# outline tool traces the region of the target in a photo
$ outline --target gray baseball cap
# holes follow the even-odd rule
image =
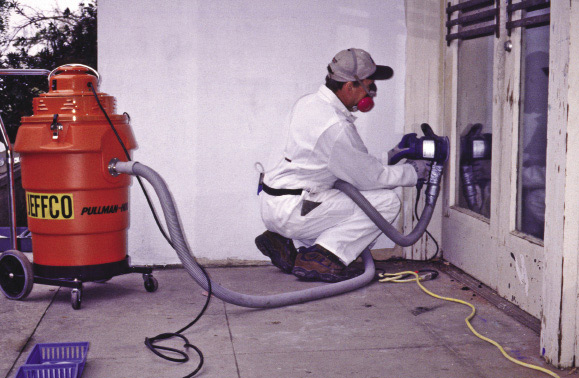
[[[332,60],[328,67],[329,72],[328,76],[335,81],[342,82],[357,81],[365,79],[378,80],[385,80],[390,79],[393,75],[393,70],[390,66],[376,65],[369,53],[361,49],[353,48],[338,52]]]

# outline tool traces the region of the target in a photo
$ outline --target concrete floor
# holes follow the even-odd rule
[[[415,283],[399,284],[375,283],[367,287],[345,295],[286,308],[259,310],[241,308],[213,298],[206,314],[184,335],[205,354],[205,364],[197,377],[344,377],[517,378],[548,377],[546,374],[521,367],[506,360],[495,347],[473,336],[466,327],[464,319],[471,311],[467,307],[433,298],[423,293]],[[180,269],[154,271],[160,287],[156,293],[145,292],[140,275],[134,274],[116,277],[105,283],[85,283],[81,310],[72,310],[70,303],[70,289],[35,285],[30,296],[23,301],[12,301],[0,297],[0,377],[13,378],[35,343],[89,341],[91,345],[83,378],[182,377],[195,369],[197,358],[193,352],[191,363],[179,364],[163,361],[145,348],[143,339],[165,332],[178,330],[194,318],[206,300],[202,290]],[[478,310],[473,325],[480,333],[501,343],[511,355],[525,362],[548,367],[539,356],[539,336],[529,328],[519,323],[447,274],[442,274],[435,280],[424,283],[428,289],[441,295],[459,298],[474,304]],[[213,279],[227,287],[244,293],[267,294],[300,289],[318,284],[301,282],[271,266],[208,269]],[[398,271],[408,268],[401,263],[380,263],[385,270]],[[556,371],[562,378],[579,377],[575,372]]]

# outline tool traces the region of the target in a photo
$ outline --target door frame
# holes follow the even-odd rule
[[[551,32],[549,75],[549,96],[547,164],[546,210],[545,241],[545,255],[543,289],[543,311],[541,319],[541,353],[549,362],[559,367],[570,367],[575,365],[579,352],[577,341],[578,307],[577,288],[579,247],[579,153],[575,147],[579,142],[579,88],[579,4],[574,2],[551,1]]]
[[[501,2],[500,38],[495,41],[493,112],[493,145],[491,215],[488,220],[470,211],[453,206],[458,193],[454,180],[458,169],[457,150],[459,138],[456,131],[457,87],[457,52],[456,41],[442,52],[444,69],[442,77],[445,133],[451,140],[451,155],[447,168],[442,205],[442,243],[445,259],[494,289],[502,296],[539,318],[542,323],[540,353],[549,362],[558,367],[572,367],[579,356],[579,341],[577,329],[579,322],[578,302],[579,230],[579,167],[579,149],[571,146],[579,146],[579,107],[574,105],[579,103],[579,3],[551,1],[548,114],[545,234],[543,242],[515,231],[516,177],[516,158],[519,109],[520,43],[513,43],[514,49],[508,56],[504,51],[504,43],[509,39],[520,39],[520,31],[514,30],[509,38],[504,27],[505,3]],[[527,271],[527,283],[516,279],[524,266]],[[516,262],[517,253],[532,257],[532,261]],[[521,296],[532,284],[532,300]],[[493,256],[489,257],[475,252],[494,250]],[[511,254],[515,255],[515,263],[509,262]],[[443,24],[446,16],[443,9],[441,16]]]

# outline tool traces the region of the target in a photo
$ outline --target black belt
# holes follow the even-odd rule
[[[264,192],[268,194],[273,196],[294,195],[301,195],[303,190],[304,189],[278,189],[272,188],[263,183],[262,186]]]

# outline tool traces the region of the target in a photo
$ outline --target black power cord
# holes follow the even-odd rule
[[[425,230],[426,234],[432,239],[436,246],[436,251],[433,256],[423,260],[415,259],[397,258],[393,257],[389,260],[429,262],[434,260],[437,256],[440,250],[438,242],[428,230]],[[424,280],[432,280],[438,278],[439,272],[432,269],[421,269],[416,271]],[[418,205],[423,184],[422,182],[417,185],[417,194],[414,209],[414,214],[417,220],[421,220],[418,214]],[[380,275],[387,272],[383,269],[375,269],[381,271],[375,276],[379,279],[383,277]],[[397,279],[407,279],[412,275],[408,274]]]
[[[207,280],[208,288],[207,300],[205,302],[204,306],[196,318],[186,326],[176,332],[163,333],[153,337],[145,339],[145,344],[153,353],[162,358],[170,361],[183,363],[189,361],[189,356],[185,352],[172,348],[163,346],[155,345],[155,343],[175,337],[180,338],[185,342],[184,348],[193,348],[199,356],[200,361],[196,369],[192,373],[182,378],[191,378],[202,368],[204,361],[202,351],[181,334],[195,324],[204,314],[209,304],[212,293],[211,281],[205,269],[200,266]],[[98,105],[108,122],[116,137],[124,151],[127,159],[131,161],[130,155],[117,131],[101,103],[95,90],[91,82],[87,84],[91,90],[96,100]],[[174,249],[173,243],[162,226],[146,189],[139,176],[136,176],[139,183],[145,196],[159,230],[170,245]],[[436,258],[439,252],[439,246],[437,241],[429,231],[425,230],[426,234],[432,239],[436,246],[436,251],[434,255],[427,259],[423,260],[417,260],[407,259],[410,261],[431,261]],[[421,185],[417,194],[414,210],[417,220],[420,220],[417,210],[421,189]],[[433,279],[438,276],[438,272],[434,270],[420,270],[429,274],[429,279]],[[179,358],[175,358],[159,352],[159,350],[167,351],[182,356]]]
[[[439,252],[439,245],[437,241],[433,236],[428,230],[425,230],[426,234],[430,237],[435,244],[436,247],[436,251],[433,256],[430,257],[424,260],[419,260],[422,261],[426,261],[426,262],[434,260],[437,256]],[[414,209],[415,216],[417,220],[421,220],[418,214],[418,205],[421,192],[421,187],[417,192],[417,194]]]
[[[122,148],[128,161],[132,161],[130,154],[106,111],[102,105],[94,88],[91,82],[89,82],[88,86],[91,90],[96,100],[99,107],[104,115]],[[151,200],[145,187],[140,177],[136,176],[140,186],[144,194],[148,204],[151,210],[156,223],[159,229],[166,240],[170,244],[172,248],[174,248],[172,242],[164,229],[161,224],[157,214]]]
[[[145,338],[145,344],[153,353],[162,358],[170,361],[184,363],[190,360],[186,352],[173,348],[157,345],[155,343],[172,338],[176,337],[181,339],[185,342],[184,347],[194,349],[199,357],[199,364],[195,370],[182,378],[189,378],[194,376],[202,367],[204,363],[204,358],[201,350],[190,342],[182,333],[195,324],[204,314],[209,305],[212,292],[211,281],[205,269],[201,265],[200,267],[207,281],[208,291],[205,303],[202,309],[194,320],[176,332],[163,333],[150,338]],[[124,151],[127,160],[131,161],[130,154],[107,113],[100,101],[92,83],[90,81],[88,85],[94,96],[98,105]],[[136,177],[148,203],[156,223],[160,231],[166,240],[173,249],[175,248],[169,236],[166,232],[161,223],[146,189],[140,177]],[[160,350],[166,351],[181,356],[180,358],[171,357],[160,352]]]

